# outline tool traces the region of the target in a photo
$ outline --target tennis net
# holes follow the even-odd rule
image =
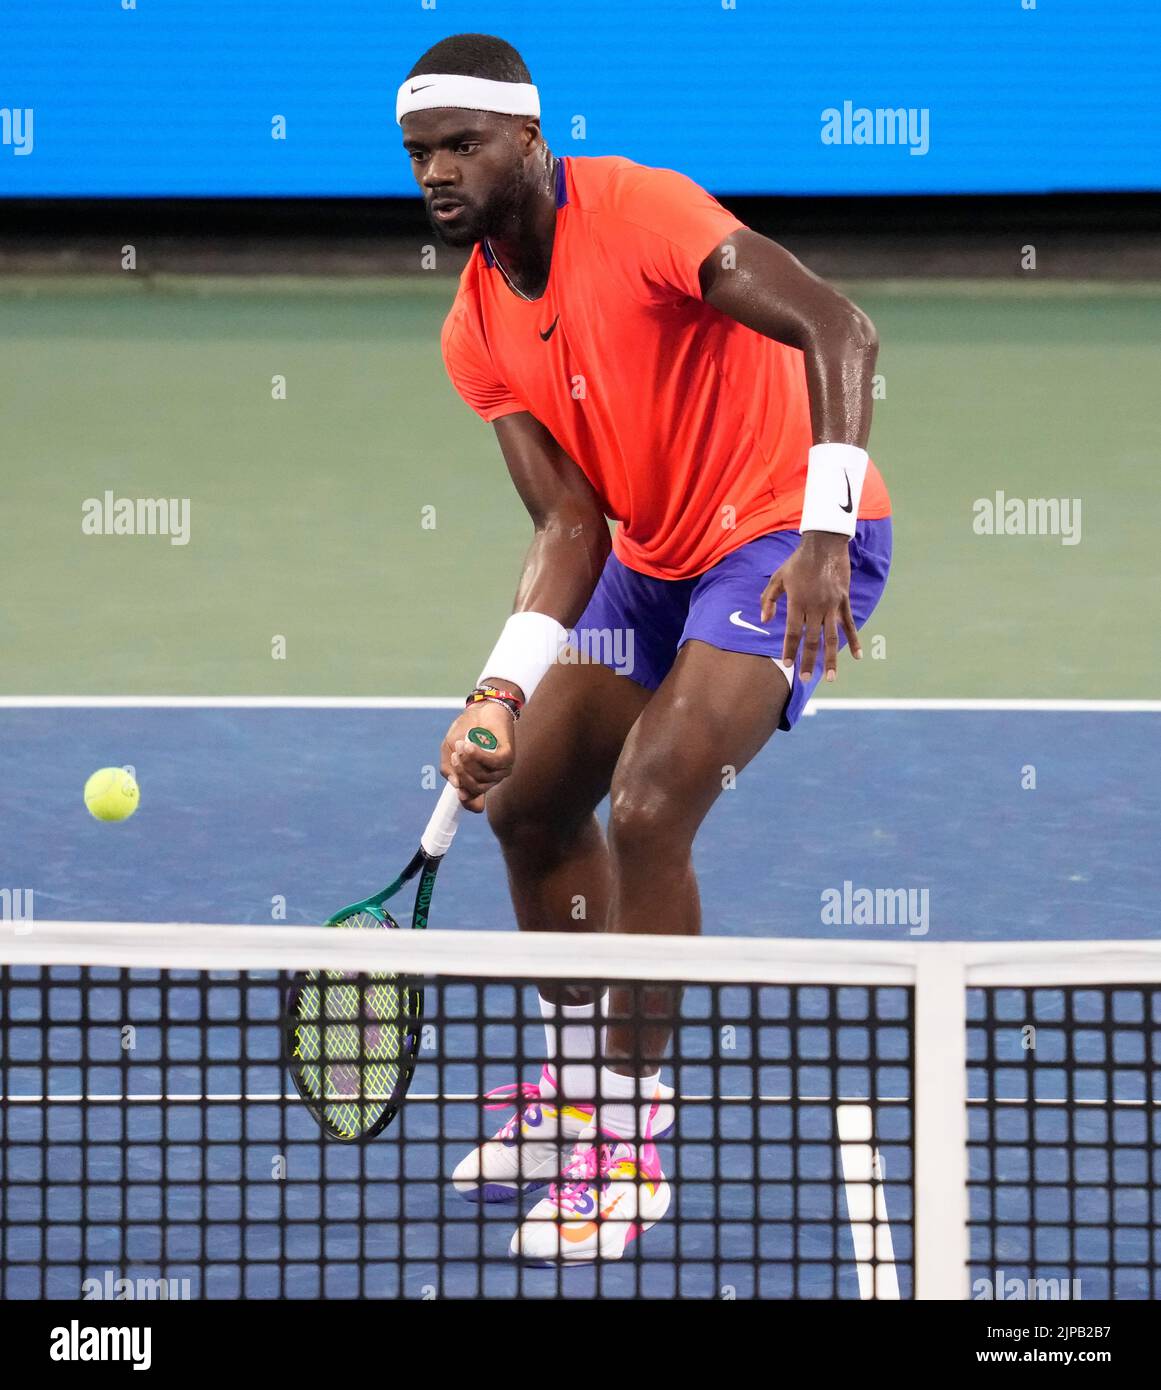
[[[0,1292],[5,1298],[542,1297],[844,1298],[1161,1296],[1158,1097],[1161,1090],[1161,943],[957,945],[227,927],[44,923],[0,928]],[[680,985],[680,1016],[661,1080],[674,1089],[672,1132],[657,1145],[670,1196],[668,1210],[622,1256],[534,1263],[510,1257],[514,1233],[544,1192],[513,1202],[466,1201],[450,1180],[454,1167],[514,1111],[485,1111],[491,1092],[538,1080],[547,1042],[535,982],[617,988],[641,1017],[656,1018],[658,989]],[[284,1004],[294,971],[399,972],[424,982],[417,1065],[409,1096],[385,1134],[363,1145],[327,1141],[287,1079]]]

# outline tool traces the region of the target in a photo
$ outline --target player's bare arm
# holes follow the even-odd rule
[[[511,478],[534,524],[534,538],[526,555],[513,612],[546,614],[571,629],[589,599],[610,550],[609,527],[590,482],[543,425],[529,413],[518,413],[498,418],[494,426]],[[491,700],[471,705],[450,726],[441,750],[441,771],[457,789],[467,810],[482,811],[486,791],[509,775],[515,756],[515,721],[511,712],[500,702]],[[506,692],[522,703],[526,693],[509,678],[485,672],[482,684]],[[489,752],[466,740],[468,729],[479,725],[488,729],[498,738],[498,748]]]
[[[782,246],[750,230],[740,230],[713,252],[701,266],[700,281],[704,300],[750,329],[803,351],[814,443],[841,443],[865,450],[871,423],[871,381],[879,342],[872,322],[860,309],[812,273]],[[824,646],[825,680],[836,679],[840,623],[855,659],[861,658],[861,647],[850,606],[849,533],[804,527],[802,545],[772,576],[761,598],[761,620],[770,621],[780,597],[787,596],[787,619],[783,661],[794,661],[800,649],[803,675],[814,670],[821,632]]]

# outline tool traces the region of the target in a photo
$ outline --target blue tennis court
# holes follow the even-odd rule
[[[284,984],[269,970],[245,978],[53,968],[52,980],[14,965],[7,986],[4,1245],[7,1296],[76,1296],[79,1281],[114,1267],[122,1277],[191,1279],[193,1296],[540,1296],[859,1297],[868,1267],[856,1168],[866,1147],[842,1127],[866,1123],[874,1157],[875,1267],[912,1295],[914,1100],[908,991],[875,985],[823,986],[688,989],[678,1047],[679,1142],[662,1151],[677,1193],[674,1210],[620,1267],[531,1270],[506,1258],[516,1211],[464,1203],[446,1177],[481,1132],[480,1095],[537,1073],[543,1041],[533,990],[512,985],[445,982],[430,1000],[413,1095],[395,1126],[367,1147],[326,1146],[300,1103],[286,1099],[278,1012]],[[1157,938],[1156,789],[1142,774],[1159,757],[1156,714],[1089,711],[822,709],[790,738],[776,738],[714,810],[697,848],[708,934],[867,940],[1080,940]],[[432,806],[431,764],[447,717],[441,709],[12,708],[0,711],[0,760],[6,788],[37,784],[40,794],[23,816],[10,815],[3,879],[44,920],[310,924],[387,879]],[[1085,1297],[1151,1297],[1159,1292],[1153,1161],[1160,1143],[1161,989],[972,990],[968,1006],[973,1265],[1060,1279],[1081,1268]],[[442,873],[431,926],[477,932],[512,928],[501,861],[486,825],[469,822]],[[132,762],[142,787],[142,811],[122,826],[99,825],[83,812],[78,789],[93,766]],[[906,913],[876,926],[824,917],[822,901],[851,902],[858,888],[906,890]],[[1041,1034],[1034,1078],[1019,1038],[1030,1017]],[[730,1067],[718,1057],[722,1029],[731,1029]]]
[[[1161,791],[1152,772],[1161,762],[1161,722],[1155,712],[825,708],[770,744],[719,799],[694,847],[709,934],[878,939],[901,928],[822,922],[821,894],[845,885],[928,890],[928,922],[900,929],[930,939],[1096,939],[1150,937],[1161,934],[1161,870],[1155,850]],[[81,708],[0,708],[0,772],[6,793],[2,886],[34,890],[36,914],[45,919],[220,922],[320,923],[341,905],[386,883],[434,806],[437,751],[448,717],[444,709]],[[484,823],[471,820],[442,871],[434,925],[494,931],[514,927],[500,855]],[[141,812],[121,826],[100,825],[84,814],[80,789],[95,766],[133,764],[142,787]]]

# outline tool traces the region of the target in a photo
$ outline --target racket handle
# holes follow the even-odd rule
[[[421,837],[421,847],[427,856],[440,859],[447,851],[455,835],[461,808],[458,792],[450,783],[445,783],[434,811]]]
[[[455,835],[462,805],[457,790],[447,783],[444,787],[434,812],[421,838],[421,848],[430,858],[441,858],[450,846]],[[498,741],[495,735],[485,728],[477,727],[469,730],[468,739],[479,747],[488,751],[496,750]]]

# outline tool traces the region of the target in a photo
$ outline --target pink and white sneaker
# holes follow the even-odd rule
[[[537,1203],[514,1234],[509,1255],[533,1264],[573,1263],[621,1259],[631,1242],[665,1216],[671,1202],[671,1189],[662,1172],[659,1155],[648,1127],[644,1141],[628,1140],[589,1128],[582,1134],[560,1179],[551,1185],[547,1196]]]
[[[559,1177],[580,1135],[593,1124],[593,1106],[560,1103],[555,1096],[555,1079],[549,1067],[543,1067],[541,1085],[516,1082],[487,1093],[488,1109],[501,1109],[512,1103],[517,1109],[496,1134],[466,1155],[453,1171],[452,1180],[457,1190],[468,1200],[487,1203],[517,1200],[523,1191],[539,1189]]]

